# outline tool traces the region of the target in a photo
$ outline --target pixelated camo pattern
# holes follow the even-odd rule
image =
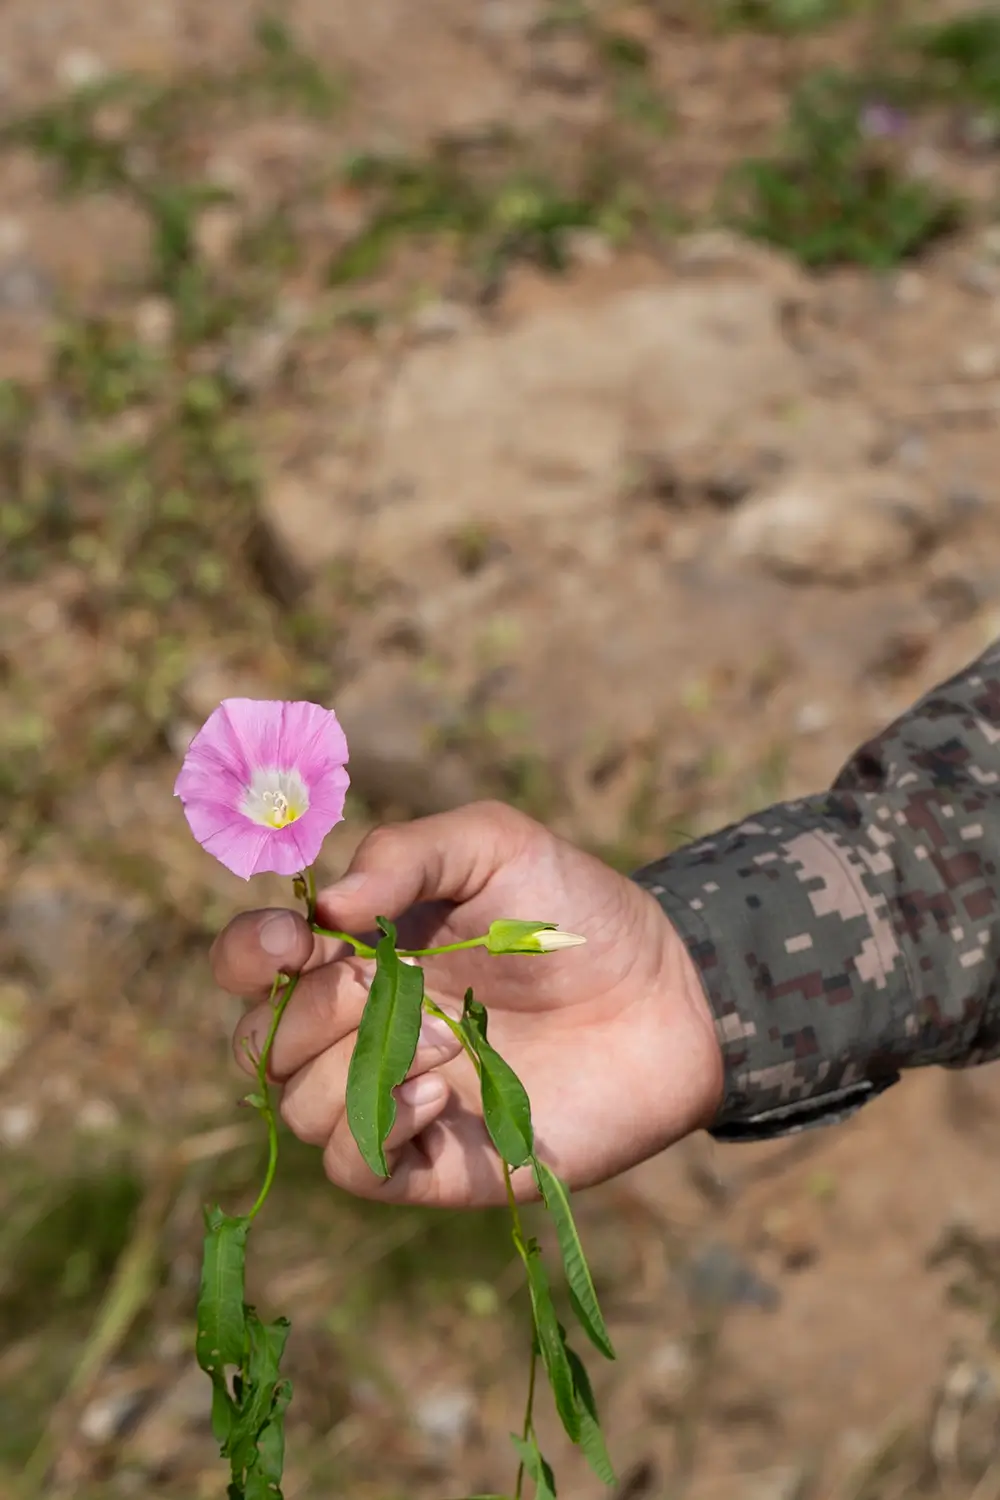
[[[898,1079],[900,1069],[933,1063],[962,1067],[1000,1056],[1000,878],[1000,645],[999,641],[968,668],[937,688],[852,756],[829,793],[774,806],[639,871],[634,877],[658,899],[687,945],[707,989],[725,1059],[726,1094],[713,1134],[722,1139],[762,1139],[845,1118]]]

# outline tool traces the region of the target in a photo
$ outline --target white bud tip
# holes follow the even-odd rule
[[[535,939],[543,952],[554,951],[574,947],[586,943],[586,938],[577,934],[556,930],[544,930],[537,933]]]

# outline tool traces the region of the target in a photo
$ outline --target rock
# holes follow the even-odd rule
[[[444,810],[476,798],[477,787],[472,768],[458,753],[441,748],[440,740],[450,725],[451,709],[434,689],[416,679],[411,662],[386,660],[375,662],[360,678],[346,685],[338,694],[337,711],[351,746],[350,773],[354,790],[375,808],[405,808],[413,817]]]
[[[90,87],[104,79],[107,73],[107,66],[97,54],[87,48],[73,48],[57,58],[55,67],[56,77],[63,86],[73,90],[78,90]]]
[[[911,269],[906,269],[896,273],[891,285],[893,298],[899,304],[905,307],[914,307],[924,303],[927,293],[927,278],[919,272]]]
[[[160,351],[168,347],[174,335],[175,319],[173,307],[167,298],[153,297],[142,298],[135,308],[133,319],[136,337],[151,350]]]
[[[9,1105],[0,1110],[0,1143],[9,1148],[15,1148],[27,1144],[36,1134],[41,1122],[40,1112],[36,1106],[30,1104]]]
[[[992,344],[978,343],[969,346],[960,353],[957,361],[956,372],[960,378],[970,381],[978,381],[994,379],[1000,374],[1000,348]]]
[[[780,1466],[748,1477],[738,1491],[738,1500],[803,1500],[810,1487],[810,1473],[807,1467],[798,1464]]]
[[[18,259],[0,267],[0,311],[22,315],[36,315],[48,309],[53,301],[54,291],[51,283],[41,270],[29,261]]]
[[[476,1401],[473,1391],[463,1388],[433,1390],[417,1400],[412,1413],[415,1426],[430,1443],[436,1446],[459,1447],[467,1441],[475,1425]]]
[[[137,955],[137,930],[149,907],[144,896],[112,888],[91,874],[87,879],[72,872],[40,867],[25,872],[0,908],[0,949],[7,948],[44,986],[47,1000],[80,998],[81,986],[110,967],[127,968]]]
[[[597,230],[578,228],[566,231],[562,241],[566,255],[572,263],[583,266],[604,266],[610,264],[614,257],[614,248],[606,235]]]
[[[795,717],[795,728],[798,733],[804,735],[811,735],[823,732],[829,728],[833,721],[834,715],[829,705],[818,701],[806,701],[798,710]]]
[[[933,537],[942,520],[924,494],[907,482],[873,471],[843,477],[800,471],[773,489],[746,503],[736,514],[728,534],[733,554],[754,562],[777,575],[794,581],[855,584],[874,578],[909,560]]]
[[[127,1377],[120,1388],[96,1397],[84,1408],[79,1421],[79,1431],[85,1442],[96,1447],[107,1445],[120,1436],[135,1418],[148,1394],[143,1386]]]
[[[203,210],[198,218],[194,234],[195,246],[200,257],[211,267],[221,269],[229,262],[242,226],[242,219],[239,211],[231,205],[215,204]]]
[[[597,62],[593,48],[585,36],[561,29],[540,35],[534,39],[531,50],[531,75],[533,83],[569,94],[579,94],[594,86],[598,76]]]
[[[81,1131],[94,1135],[109,1134],[118,1128],[121,1123],[121,1114],[111,1101],[103,1098],[93,1098],[83,1101],[76,1114],[76,1123]]]
[[[178,1464],[183,1435],[208,1428],[208,1412],[205,1400],[205,1376],[193,1362],[145,1413],[123,1449],[126,1462],[138,1464],[146,1473],[164,1477]]]
[[[411,321],[411,329],[417,339],[427,341],[449,339],[469,330],[475,322],[471,310],[460,303],[444,299],[440,299],[423,304],[413,315]]]
[[[779,1305],[780,1297],[777,1288],[763,1281],[747,1263],[729,1247],[722,1243],[711,1243],[698,1251],[684,1268],[683,1277],[692,1300],[703,1305],[715,1307],[747,1305],[771,1311]]]
[[[662,1419],[676,1413],[689,1389],[696,1367],[689,1346],[683,1340],[671,1339],[659,1345],[653,1350],[640,1375],[643,1402],[652,1416]]]
[[[360,545],[384,564],[395,556],[410,574],[414,549],[471,524],[527,522],[543,530],[601,510],[619,485],[623,454],[638,451],[679,455],[726,441],[737,447],[758,406],[790,402],[801,379],[799,362],[782,338],[775,298],[750,278],[698,286],[646,286],[581,304],[533,313],[501,332],[483,331],[413,349],[403,359],[375,421],[369,507],[355,531]]]
[[[236,391],[245,396],[258,395],[274,384],[283,373],[289,361],[294,330],[280,325],[272,325],[261,329],[241,330],[223,356],[221,370],[228,382]]]

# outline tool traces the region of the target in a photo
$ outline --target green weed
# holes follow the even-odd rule
[[[793,98],[788,134],[782,149],[773,156],[747,159],[731,174],[722,198],[722,213],[747,234],[790,251],[808,267],[854,262],[880,271],[893,266],[957,224],[960,205],[930,185],[904,176],[886,155],[884,143],[868,139],[861,124],[864,93],[860,82],[830,72],[810,77]]]
[[[354,157],[344,172],[348,184],[372,194],[373,206],[367,227],[331,261],[329,283],[339,285],[378,274],[397,243],[408,236],[451,237],[488,283],[514,260],[531,260],[555,272],[566,268],[566,231],[590,226],[616,237],[622,234],[627,211],[621,191],[608,174],[596,171],[577,193],[564,193],[540,174],[515,172],[491,192],[477,185],[449,152],[441,151],[422,161],[369,155]]]
[[[925,28],[913,34],[912,41],[917,51],[929,66],[928,78],[944,96],[971,102],[992,111],[1000,111],[1000,13],[991,8],[962,14],[940,25]]]
[[[846,17],[862,8],[867,0],[716,0],[715,15],[717,23],[726,28],[746,28],[787,34],[821,28]]]

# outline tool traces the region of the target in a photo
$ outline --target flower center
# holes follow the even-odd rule
[[[282,829],[301,818],[310,805],[308,791],[299,773],[295,770],[256,770],[253,775],[250,785],[246,790],[241,805],[241,812],[257,824],[274,829]]]

